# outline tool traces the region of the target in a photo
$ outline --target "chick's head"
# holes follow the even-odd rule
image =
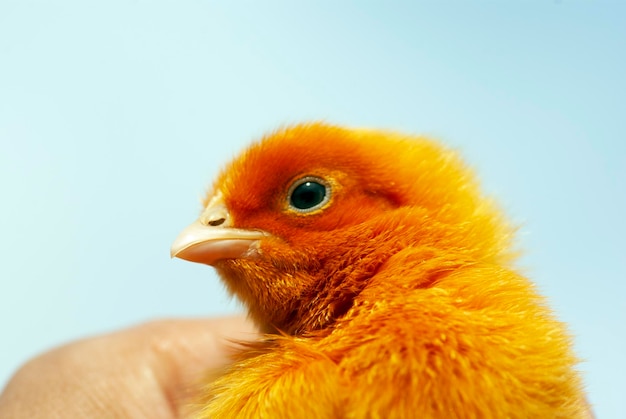
[[[172,247],[172,254],[181,258],[214,266],[230,291],[239,297],[247,307],[251,316],[264,330],[298,334],[325,328],[349,310],[357,296],[392,255],[407,248],[426,248],[458,253],[474,259],[501,259],[506,257],[508,230],[489,201],[481,197],[472,176],[453,152],[428,139],[380,131],[349,129],[316,123],[295,126],[275,132],[255,143],[224,168],[204,202],[204,209],[199,219],[181,234]]]

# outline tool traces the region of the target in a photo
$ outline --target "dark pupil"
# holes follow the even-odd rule
[[[321,203],[324,199],[326,194],[326,187],[316,182],[305,182],[294,189],[291,196],[291,203],[295,208],[302,209],[309,209]]]

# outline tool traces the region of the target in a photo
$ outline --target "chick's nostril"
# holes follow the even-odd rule
[[[218,219],[209,221],[208,224],[208,225],[213,226],[218,226],[224,223],[225,222],[225,218],[220,218]]]

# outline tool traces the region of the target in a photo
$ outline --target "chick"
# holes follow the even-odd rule
[[[201,417],[338,418],[590,418],[569,336],[529,281],[513,270],[512,230],[493,203],[481,194],[472,174],[455,153],[428,139],[381,131],[349,129],[312,122],[279,130],[249,147],[222,171],[206,199],[199,219],[181,233],[172,246],[172,256],[214,266],[230,292],[243,301],[251,317],[266,334],[262,340],[244,349],[224,375],[207,386]]]

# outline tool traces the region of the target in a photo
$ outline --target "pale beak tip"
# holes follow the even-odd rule
[[[178,257],[182,250],[181,246],[177,245],[178,243],[175,242],[171,247],[170,250],[170,256],[172,259]]]

